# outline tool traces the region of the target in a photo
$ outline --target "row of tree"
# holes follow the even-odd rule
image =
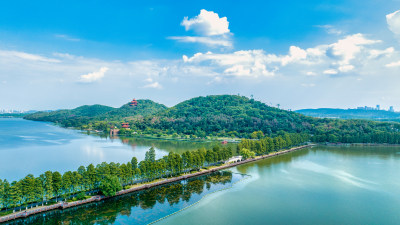
[[[63,174],[57,172],[48,171],[37,177],[30,174],[18,181],[14,181],[10,183],[6,180],[0,180],[0,208],[17,208],[32,207],[37,205],[44,204],[51,200],[57,201],[61,199],[67,200],[82,193],[94,193],[99,192],[110,197],[125,186],[156,179],[163,177],[172,177],[191,170],[196,170],[202,167],[212,165],[219,162],[224,161],[232,157],[232,148],[216,146],[211,149],[207,150],[203,148],[193,151],[186,151],[182,155],[172,152],[160,159],[156,159],[155,149],[153,147],[147,152],[144,160],[140,162],[134,156],[131,161],[125,164],[113,163],[108,163],[104,162],[95,166],[91,163],[88,167],[80,166],[77,171],[68,171]]]
[[[193,179],[189,179],[185,182],[174,183],[153,188],[138,192],[133,192],[127,195],[116,197],[100,203],[85,204],[77,207],[62,211],[60,210],[53,211],[45,216],[39,214],[24,218],[22,224],[93,224],[97,223],[102,224],[114,224],[118,215],[124,215],[129,216],[131,223],[147,224],[161,217],[174,212],[175,207],[163,207],[164,210],[156,214],[143,217],[142,211],[154,207],[158,204],[173,206],[183,202],[190,203],[193,195],[196,197],[204,192],[211,192],[216,188],[221,189],[233,181],[235,181],[232,173],[227,171],[221,171]],[[217,184],[218,187],[212,187]]]
[[[274,138],[270,137],[266,137],[256,140],[247,139],[243,139],[237,146],[237,152],[245,158],[252,156],[248,151],[254,152],[255,155],[262,155],[282,149],[294,146],[297,146],[310,140],[310,135],[303,133],[285,133]],[[258,131],[257,134],[261,134]]]

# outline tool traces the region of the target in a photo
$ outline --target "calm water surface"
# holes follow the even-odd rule
[[[30,173],[37,176],[48,170],[63,172],[70,170],[75,170],[81,165],[86,166],[92,163],[95,165],[102,162],[114,162],[125,163],[131,160],[133,156],[137,157],[139,161],[144,159],[145,153],[151,146],[155,146],[157,158],[160,158],[172,151],[180,153],[184,151],[205,147],[209,148],[216,143],[203,143],[184,141],[168,141],[145,139],[113,139],[92,135],[88,135],[76,130],[60,128],[49,123],[31,121],[19,119],[0,118],[0,179],[6,179],[10,181],[20,179]]]
[[[251,179],[222,194],[211,198],[179,214],[164,220],[160,224],[365,224],[400,224],[400,147],[315,147],[311,149],[302,150],[285,155],[237,167],[237,171],[251,175]]]

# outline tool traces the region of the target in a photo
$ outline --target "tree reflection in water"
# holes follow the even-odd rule
[[[132,224],[146,224],[173,213],[193,204],[198,201],[206,194],[232,186],[232,184],[242,179],[245,175],[231,173],[230,171],[220,171],[208,175],[162,186],[109,199],[100,202],[88,204],[77,207],[64,210],[57,210],[32,216],[28,218],[14,221],[9,224],[123,224],[127,223]]]

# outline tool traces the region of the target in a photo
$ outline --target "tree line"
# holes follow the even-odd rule
[[[184,202],[191,202],[192,195],[198,196],[205,192],[212,191],[215,184],[219,184],[218,190],[222,188],[226,185],[235,181],[232,173],[228,171],[220,171],[218,172],[180,182],[164,185],[138,192],[133,192],[123,196],[116,197],[100,203],[91,203],[82,205],[64,210],[57,210],[47,213],[46,216],[40,215],[34,215],[14,223],[17,224],[58,224],[62,223],[69,224],[92,224],[96,223],[105,224],[114,224],[118,215],[122,214],[137,219],[138,223],[146,224],[157,219],[161,216],[167,215],[175,211],[172,207],[170,208],[166,207],[165,210],[154,215],[150,215],[145,218],[138,211],[139,208],[143,210],[155,207],[158,203],[172,206]]]
[[[253,137],[257,136],[261,139],[243,139],[237,146],[237,152],[245,158],[251,157],[255,155],[261,155],[268,154],[275,151],[286,148],[299,145],[309,141],[310,139],[310,135],[303,133],[285,133],[281,135],[274,137],[267,137],[269,136],[263,137],[262,131],[252,133]]]
[[[10,183],[6,180],[0,180],[0,208],[18,208],[20,209],[45,204],[49,201],[67,200],[72,198],[83,197],[89,193],[99,193],[107,196],[111,196],[125,187],[138,183],[145,182],[160,178],[171,177],[187,172],[222,162],[232,157],[233,152],[230,147],[225,147],[215,146],[211,149],[200,148],[194,151],[186,151],[182,155],[172,152],[160,159],[156,159],[155,149],[152,147],[146,153],[145,160],[138,162],[137,157],[133,157],[130,162],[122,164],[113,162],[109,163],[104,162],[95,166],[91,164],[86,167],[81,166],[75,171],[68,171],[62,174],[56,171],[47,171],[36,178],[32,173],[18,181],[14,181]]]

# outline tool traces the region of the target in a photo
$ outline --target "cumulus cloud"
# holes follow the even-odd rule
[[[78,81],[85,83],[91,83],[99,80],[104,77],[105,73],[110,69],[107,67],[101,67],[99,71],[96,71],[91,73],[85,74],[80,76],[80,80]]]
[[[217,71],[221,74],[227,76],[257,77],[260,76],[274,76],[274,68],[267,69],[266,63],[270,60],[270,56],[266,55],[263,50],[248,50],[246,51],[237,51],[233,53],[223,54],[218,54],[210,52],[204,53],[197,53],[191,57],[183,56],[183,62],[190,63],[199,65],[203,63],[208,63]]]
[[[182,26],[184,26],[186,31],[193,31],[199,36],[177,36],[167,37],[170,39],[188,43],[197,43],[204,44],[211,47],[232,47],[232,39],[231,41],[232,34],[229,28],[229,23],[226,17],[220,18],[218,14],[212,11],[208,11],[204,9],[200,10],[200,14],[190,19],[188,17],[184,17],[183,21],[181,23]]]
[[[386,20],[389,28],[394,34],[399,35],[400,35],[400,10],[398,10],[394,12],[387,15],[386,16]]]
[[[231,53],[215,53],[211,52],[203,53],[197,53],[190,57],[183,55],[183,61],[187,64],[195,65],[209,68],[217,74],[227,76],[248,77],[273,76],[278,72],[283,73],[290,70],[296,71],[298,67],[303,71],[313,71],[311,72],[301,72],[309,76],[315,76],[319,74],[335,75],[341,73],[348,73],[356,70],[357,66],[362,67],[368,64],[372,60],[376,60],[384,56],[389,56],[394,52],[394,48],[390,47],[385,49],[377,49],[372,46],[382,42],[378,40],[367,39],[363,34],[353,34],[345,37],[331,44],[319,45],[311,48],[303,49],[297,46],[290,46],[287,55],[268,54],[262,50],[244,50]]]
[[[221,35],[225,34],[230,33],[229,27],[229,23],[227,19],[227,17],[224,17],[220,18],[218,14],[212,11],[208,11],[204,9],[202,9],[199,15],[189,20],[186,16],[181,23],[182,26],[184,26],[186,31],[191,30],[192,30],[201,35],[208,36]]]
[[[357,33],[359,34],[350,35],[342,39],[335,43],[330,45],[328,50],[331,50],[332,54],[335,56],[341,57],[341,59],[338,63],[343,66],[344,65],[349,65],[350,61],[354,59],[356,55],[356,54],[360,53],[364,46],[379,43],[382,41],[378,40],[372,40],[365,38],[363,34]]]

